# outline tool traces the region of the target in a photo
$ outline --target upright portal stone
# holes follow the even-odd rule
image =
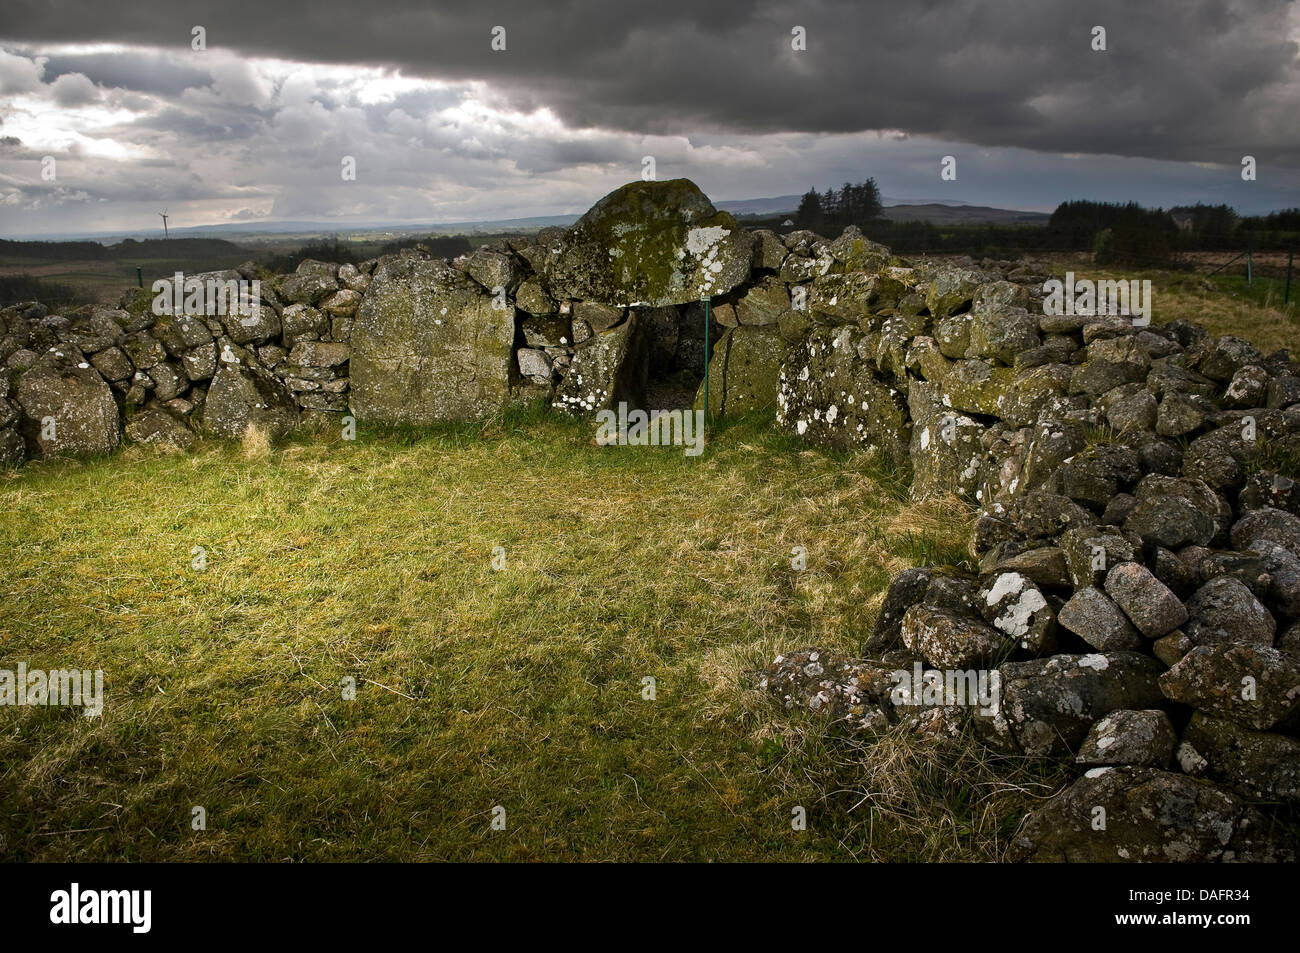
[[[789,347],[779,378],[777,423],[814,443],[836,449],[878,448],[885,458],[900,463],[908,459],[911,425],[905,398],[879,370],[873,358],[870,336],[847,324],[834,327],[819,324],[810,327],[801,341]]]
[[[752,411],[775,411],[780,373],[787,346],[775,328],[742,326],[728,329],[713,349],[710,370],[709,410],[715,416],[735,416]],[[704,409],[704,388],[702,382],[697,392],[694,405],[696,409]]]
[[[632,312],[620,325],[592,336],[576,351],[567,373],[557,389],[553,406],[577,415],[588,414],[607,409],[616,409],[622,401],[631,407],[645,409],[648,359],[648,343],[638,313]]]
[[[121,426],[119,411],[109,386],[97,372],[72,349],[64,351],[49,351],[18,379],[15,396],[22,411],[21,429],[31,454],[38,455],[110,453],[119,445]]]
[[[507,406],[513,354],[514,307],[500,311],[476,283],[444,261],[402,257],[381,264],[358,311],[352,333],[350,366],[352,410],[360,419],[393,424],[426,424],[438,421],[481,418]]]
[[[753,238],[738,226],[731,214],[717,211],[705,195],[688,178],[661,182],[632,182],[605,196],[556,242],[544,265],[544,276],[554,297],[586,300],[617,306],[661,306],[682,304],[726,293],[746,280],[750,274]]]

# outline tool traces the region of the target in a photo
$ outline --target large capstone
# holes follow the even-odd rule
[[[351,408],[358,418],[382,423],[423,425],[439,421],[482,418],[507,406],[513,354],[514,308],[500,309],[499,300],[484,292],[476,282],[443,261],[404,257],[391,259],[380,265],[357,313],[351,337]]]
[[[730,214],[718,211],[691,180],[678,179],[664,182],[632,182],[603,197],[568,231],[556,237],[543,265],[545,279],[553,297],[585,300],[619,306],[681,304],[723,294],[743,283],[751,273],[752,237],[741,229]]]

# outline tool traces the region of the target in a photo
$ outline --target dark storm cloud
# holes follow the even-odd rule
[[[97,85],[173,97],[187,88],[204,86],[211,82],[211,75],[187,54],[164,53],[148,50],[137,50],[127,57],[115,52],[106,52],[50,55],[45,65],[44,80],[48,82],[63,74],[81,73]]]
[[[714,3],[675,0],[622,4],[600,0],[435,4],[372,0],[366,3],[272,3],[232,0],[215,11],[206,3],[145,0],[122,6],[86,0],[59,3],[10,0],[4,38],[28,43],[112,41],[170,48],[188,55],[191,26],[204,25],[209,46],[309,62],[388,65],[412,75],[451,80],[482,80],[514,106],[549,106],[569,125],[644,133],[850,132],[881,128],[974,144],[1236,164],[1247,151],[1272,164],[1300,165],[1300,142],[1293,125],[1300,103],[1295,16],[1286,0],[1104,0],[1084,5],[1072,0],[967,3],[907,2]],[[83,73],[97,83],[140,88],[198,81],[169,71],[115,77],[108,61],[94,69],[79,56],[51,64]],[[790,30],[797,25],[807,28],[807,52],[791,51]],[[507,27],[507,52],[490,51],[490,29]],[[1092,52],[1090,30],[1105,25],[1108,51]]]

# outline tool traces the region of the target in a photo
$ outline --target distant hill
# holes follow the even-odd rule
[[[1051,217],[1048,213],[1020,211],[981,206],[933,204],[896,205],[884,207],[883,218],[893,222],[919,221],[939,225],[966,225],[985,224],[1008,225],[1020,224],[1029,225],[1046,225]]]
[[[884,198],[884,218],[890,221],[922,221],[937,225],[1008,224],[1046,224],[1050,218],[1049,213],[1029,212],[972,205],[954,200],[926,199],[896,199]],[[801,196],[788,195],[777,197],[722,201],[715,202],[716,207],[742,217],[770,218],[775,216],[793,214],[800,204]]]
[[[717,209],[727,211],[737,216],[750,215],[769,216],[788,212],[793,213],[800,205],[801,195],[787,195],[768,198],[757,198],[737,200],[718,201],[714,203]]]

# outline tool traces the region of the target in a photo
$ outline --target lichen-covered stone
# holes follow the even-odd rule
[[[971,302],[984,277],[979,272],[946,264],[934,265],[925,276],[926,305],[934,319],[943,319],[961,310]]]
[[[1174,666],[1160,678],[1161,691],[1169,698],[1257,731],[1266,731],[1291,715],[1300,705],[1300,661],[1272,647],[1240,643],[1195,646]]]
[[[251,426],[264,431],[270,436],[282,435],[293,429],[298,419],[298,405],[283,384],[268,372],[257,366],[241,363],[223,362],[213,379],[204,404],[203,429],[213,436],[239,440]]]
[[[1121,563],[1132,561],[1138,557],[1138,548],[1131,539],[1112,527],[1087,526],[1068,530],[1061,535],[1060,543],[1071,582],[1076,589],[1102,586],[1109,569]]]
[[[279,281],[275,290],[279,297],[291,303],[314,305],[338,290],[337,266],[313,260],[303,260],[293,274],[285,277]]]
[[[910,492],[912,499],[919,500],[950,494],[973,504],[976,500],[986,456],[979,440],[985,429],[983,425],[968,416],[950,411],[941,411],[914,418],[910,447],[913,476]]]
[[[864,660],[850,660],[817,647],[783,654],[759,675],[758,687],[772,695],[787,709],[811,712],[827,718],[834,724],[855,733],[873,733],[888,727],[889,693],[893,682],[891,668]]]
[[[1276,621],[1266,608],[1242,582],[1228,575],[1220,575],[1208,581],[1193,594],[1186,605],[1190,618],[1183,629],[1194,644],[1203,645],[1227,642],[1243,642],[1266,646],[1272,646],[1276,629]]]
[[[782,426],[820,445],[844,449],[877,447],[886,458],[902,463],[907,460],[911,428],[904,395],[888,383],[871,358],[870,337],[849,324],[835,327],[813,324],[801,342],[790,347],[780,373],[777,420]]]
[[[752,269],[776,272],[790,252],[776,233],[767,229],[758,229],[753,231],[753,247],[751,261]]]
[[[791,300],[789,292],[784,283],[773,277],[766,277],[747,287],[736,299],[733,304],[738,323],[742,326],[764,326],[777,324],[781,314],[791,309]]]
[[[70,347],[48,351],[18,377],[14,392],[16,402],[23,412],[19,429],[31,454],[45,457],[63,454],[80,455],[110,453],[120,442],[121,424],[118,406],[107,383],[82,355]]]
[[[490,294],[513,293],[522,279],[523,272],[515,258],[508,253],[482,245],[458,261],[460,268],[483,287]]]
[[[1300,517],[1290,513],[1270,507],[1266,507],[1245,513],[1231,528],[1231,541],[1235,548],[1259,551],[1264,543],[1269,542],[1281,546],[1300,559]]]
[[[1014,365],[1017,354],[1040,345],[1037,321],[1023,309],[1000,308],[996,310],[978,309],[973,313],[969,336],[969,356],[989,359],[1005,365]]]
[[[557,388],[553,406],[573,414],[592,414],[604,409],[616,409],[619,403],[626,402],[630,407],[644,409],[648,369],[648,343],[637,313],[633,312],[623,323],[609,330],[593,335],[575,353],[567,373]]]
[[[1184,731],[1183,740],[1204,762],[1201,772],[1206,776],[1252,798],[1300,804],[1300,740],[1286,735],[1249,730],[1231,721],[1212,717],[1196,711]]]
[[[1016,372],[1011,367],[998,367],[981,360],[965,360],[955,362],[940,381],[947,404],[955,410],[994,416],[998,414],[1000,404],[1014,387]]]
[[[661,182],[637,181],[621,187],[598,201],[562,238],[554,258],[546,263],[544,277],[552,295],[618,306],[658,306],[684,303],[725,294],[749,278],[753,241],[729,213],[717,211],[696,185],[685,178]]]
[[[1086,765],[1125,765],[1166,768],[1171,764],[1178,738],[1168,714],[1158,709],[1114,711],[1097,720],[1089,730],[1076,761]]]
[[[1115,710],[1160,708],[1166,703],[1155,680],[1165,668],[1153,658],[1133,652],[1122,651],[1084,655],[1059,655],[1022,662],[1005,663],[1001,666],[1002,692],[1001,721],[1019,749],[1029,757],[1056,757],[1069,755],[1077,749],[1095,720]]]
[[[1229,792],[1185,775],[1147,767],[1100,767],[1089,771],[1066,790],[1034,811],[1016,836],[1008,853],[1008,860],[1057,863],[1140,862],[1254,862],[1294,860],[1294,851],[1269,835],[1269,825],[1257,811]],[[1099,810],[1104,811],[1105,825],[1098,825]]]
[[[513,309],[501,311],[476,283],[442,261],[394,257],[378,267],[370,289],[358,311],[352,334],[350,366],[352,409],[359,419],[392,424],[426,424],[446,420],[477,419],[503,409],[509,403],[514,331]]]
[[[132,415],[127,421],[125,427],[125,435],[134,442],[159,445],[188,450],[196,441],[196,436],[183,422],[170,412],[156,405],[150,405]]]
[[[900,631],[904,643],[910,651],[936,667],[946,669],[968,669],[988,662],[995,658],[1007,644],[1007,636],[972,616],[966,616],[952,610],[926,605],[916,605],[908,609],[903,618]]]
[[[887,591],[871,635],[864,649],[869,652],[880,652],[894,649],[901,641],[901,624],[906,611],[913,606],[923,602],[930,606],[948,609],[967,616],[976,614],[976,586],[972,580],[934,567],[919,567],[905,570],[893,578]]]
[[[776,411],[780,371],[786,354],[786,345],[777,331],[769,327],[742,326],[728,330],[713,348],[709,377],[710,413],[715,416],[732,416],[755,411]],[[694,407],[702,409],[704,405],[704,386],[701,382]]]
[[[1022,649],[1037,653],[1052,648],[1056,619],[1056,614],[1040,589],[1027,577],[1017,572],[1004,572],[993,573],[985,580],[978,593],[980,612],[987,623],[1012,640]]]
[[[1149,569],[1137,562],[1126,562],[1115,566],[1108,572],[1104,585],[1105,591],[1125,613],[1143,635],[1150,639],[1156,639],[1181,626],[1188,618],[1186,609],[1174,593],[1154,576]]]
[[[1103,652],[1139,648],[1143,640],[1117,605],[1101,591],[1092,587],[1078,589],[1061,608],[1057,620],[1061,626],[1076,634],[1090,645]]]

